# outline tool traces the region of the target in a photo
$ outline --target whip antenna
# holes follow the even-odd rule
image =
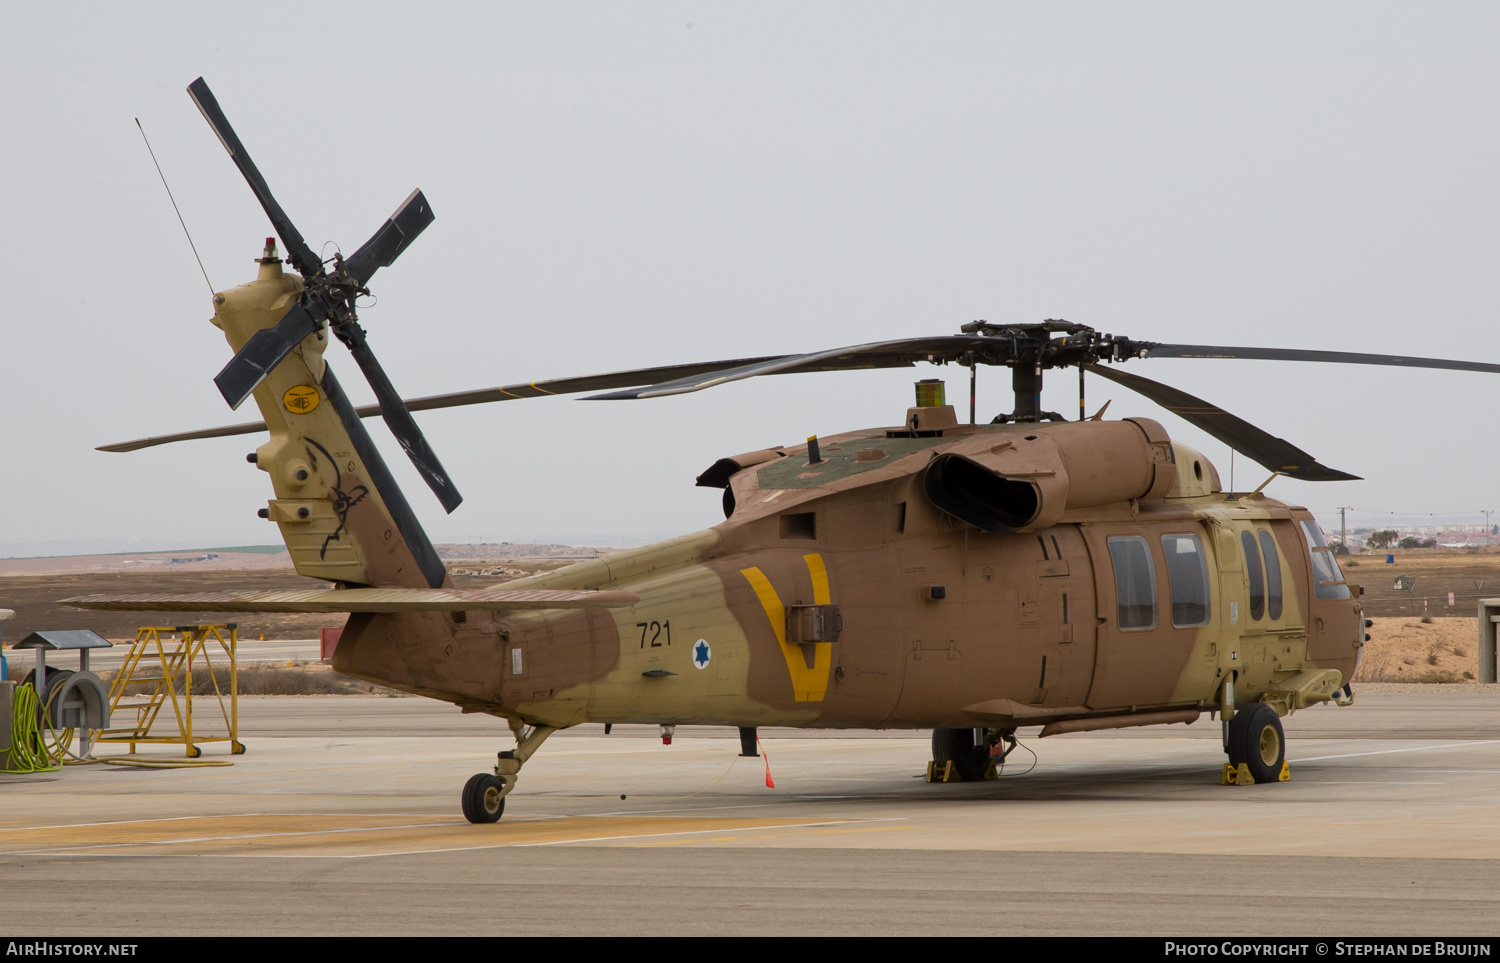
[[[138,118],[133,118],[141,134],[171,203],[182,227],[211,294],[214,295],[214,288],[207,275],[194,243],[188,230],[170,189],[141,124]]]

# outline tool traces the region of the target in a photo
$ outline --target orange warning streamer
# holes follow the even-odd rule
[[[765,770],[766,774],[765,783],[768,788],[775,788],[769,768],[769,757],[760,738],[757,733],[756,741],[765,762]]]

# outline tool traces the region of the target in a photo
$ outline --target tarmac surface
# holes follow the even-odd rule
[[[652,726],[584,727],[555,735],[527,765],[500,824],[476,826],[464,822],[457,801],[463,782],[512,742],[502,722],[422,699],[348,696],[241,698],[241,739],[250,750],[227,767],[154,771],[95,764],[28,776],[0,775],[0,874],[7,927],[29,935],[312,934],[1084,935],[1419,936],[1495,935],[1500,923],[1500,687],[1361,692],[1355,706],[1310,708],[1287,720],[1292,781],[1246,787],[1221,786],[1218,723],[1026,739],[997,781],[930,785],[920,778],[930,753],[926,733],[762,731],[775,788],[766,787],[766,758],[739,758],[735,730],[680,728],[670,748]],[[223,742],[204,744],[204,760],[232,760]],[[181,748],[152,747],[143,756],[181,759]]]

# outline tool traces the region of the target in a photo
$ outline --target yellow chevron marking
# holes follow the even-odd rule
[[[825,696],[831,668],[831,643],[814,643],[814,665],[808,668],[802,646],[786,642],[786,610],[774,587],[758,566],[741,570],[765,611],[788,667],[794,692],[794,700],[798,702],[821,702]],[[814,581],[816,604],[825,604],[828,597],[827,576],[820,555],[814,554],[804,557]]]
[[[556,393],[540,387],[534,381],[529,385],[536,390],[548,395],[555,395]]]
[[[822,605],[830,604],[831,600],[828,580],[825,566],[820,554],[814,553],[802,556],[807,565],[812,581],[814,596],[814,604]]]

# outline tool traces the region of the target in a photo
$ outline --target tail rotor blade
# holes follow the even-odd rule
[[[376,233],[349,258],[345,262],[345,270],[362,288],[378,268],[390,266],[404,250],[435,218],[423,193],[419,189],[413,191]]]
[[[1141,394],[1272,471],[1305,481],[1329,481],[1358,480],[1358,477],[1319,464],[1314,457],[1281,438],[1276,437],[1211,403],[1159,382],[1100,365],[1088,365],[1086,370]]]
[[[319,302],[304,299],[289,310],[275,326],[257,331],[213,380],[232,409],[237,409],[264,379],[301,341],[321,328],[328,316]]]
[[[204,80],[200,77],[186,88],[191,97],[224,146],[252,189],[286,248],[291,262],[305,278],[322,274],[321,263],[272,195],[264,179],[251,159]]]
[[[452,513],[462,502],[462,498],[399,396],[367,343],[363,330],[355,323],[348,323],[339,332],[376,395],[383,419],[416,468],[448,513]]]

